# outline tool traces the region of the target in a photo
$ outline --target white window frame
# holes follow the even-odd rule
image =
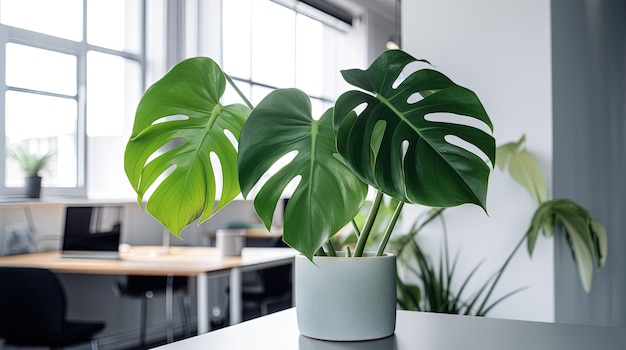
[[[68,96],[29,90],[10,88],[6,85],[5,67],[6,47],[7,43],[13,43],[57,52],[72,55],[77,57],[77,94],[73,97],[77,102],[77,126],[76,131],[77,143],[77,187],[45,187],[46,196],[86,197],[88,185],[87,170],[86,101],[87,94],[86,87],[86,75],[87,69],[86,62],[87,52],[93,51],[112,55],[135,61],[140,65],[142,92],[145,88],[146,32],[146,0],[141,0],[141,17],[137,19],[140,23],[140,48],[139,53],[133,53],[105,48],[87,43],[87,12],[88,0],[83,0],[83,40],[78,42],[10,26],[0,23],[0,58],[0,87],[0,154],[6,155],[5,112],[5,95],[7,91],[26,91],[43,95],[68,97]],[[24,188],[7,187],[5,183],[6,177],[6,169],[5,156],[0,161],[0,196],[7,197],[23,195]]]

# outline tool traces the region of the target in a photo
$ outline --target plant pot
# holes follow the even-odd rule
[[[378,257],[366,253],[366,257],[357,258],[337,257],[314,257],[314,264],[301,254],[295,257],[295,289],[298,326],[302,335],[317,339],[337,341],[357,341],[378,339],[392,335],[395,331],[396,309],[396,256],[391,254]]]
[[[29,198],[40,198],[41,187],[42,177],[40,176],[26,176],[25,179],[25,184],[26,196]]]

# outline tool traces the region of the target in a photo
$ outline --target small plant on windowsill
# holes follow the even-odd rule
[[[22,147],[18,146],[9,151],[9,157],[17,162],[25,175],[25,180],[26,196],[30,198],[40,198],[41,182],[42,179],[41,172],[47,169],[51,160],[54,155],[54,152],[42,153],[34,153]]]
[[[416,64],[429,64],[400,50],[389,50],[382,53],[367,70],[353,69],[340,72],[346,81],[359,89],[344,93],[319,119],[313,117],[309,97],[298,89],[276,89],[254,108],[219,66],[209,58],[192,58],[179,63],[145,92],[137,109],[133,130],[125,152],[125,172],[141,203],[150,188],[145,209],[176,235],[189,223],[208,219],[242,192],[245,197],[254,197],[255,210],[268,228],[272,225],[274,213],[287,186],[295,181],[297,185],[285,208],[283,229],[285,242],[303,254],[296,258],[296,297],[299,328],[302,334],[322,339],[339,340],[371,339],[391,335],[395,329],[395,256],[382,254],[404,203],[414,203],[437,207],[448,207],[471,203],[485,208],[488,177],[495,160],[495,141],[491,134],[492,124],[479,99],[471,90],[457,85],[441,73],[429,68],[414,70]],[[365,225],[358,227],[358,240],[354,251],[335,252],[329,239],[355,217],[365,202],[368,186],[377,192]],[[377,251],[366,252],[365,247],[384,194],[399,200],[393,218]],[[221,105],[227,81],[238,92],[245,104]],[[274,164],[287,155],[293,156],[287,164],[264,180]],[[220,179],[211,157],[219,159]],[[462,146],[465,142],[480,151],[475,153]],[[345,271],[346,276],[328,275]],[[217,194],[219,180],[222,192]],[[442,119],[440,113],[451,117]]]

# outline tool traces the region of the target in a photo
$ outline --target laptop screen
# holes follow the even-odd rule
[[[66,214],[63,238],[62,249],[63,254],[74,252],[110,252],[117,253],[119,248],[123,208],[122,206],[70,206],[66,208]]]

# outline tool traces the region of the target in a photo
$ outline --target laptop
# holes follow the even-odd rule
[[[61,253],[61,258],[84,258],[107,259],[119,259],[119,248],[121,233],[121,226],[123,214],[123,206],[68,206],[66,209],[65,222]]]

